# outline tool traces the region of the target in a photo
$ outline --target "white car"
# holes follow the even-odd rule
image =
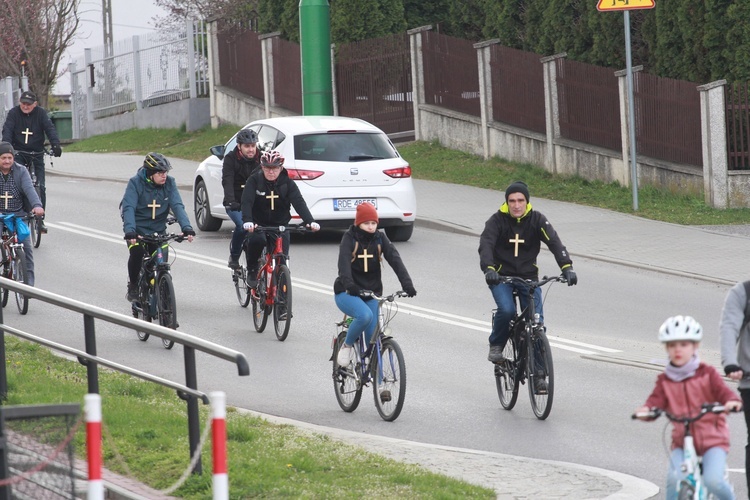
[[[290,178],[296,182],[314,218],[324,228],[345,228],[352,224],[357,205],[366,201],[376,206],[380,219],[379,225],[392,241],[406,241],[411,237],[416,216],[416,197],[409,164],[402,158],[393,144],[382,130],[360,119],[330,116],[295,116],[257,120],[245,126],[257,132],[259,139],[258,146],[262,151],[276,149],[285,157],[285,167]],[[224,154],[235,148],[236,134],[225,145],[212,147],[210,156],[199,165],[194,178],[194,212],[198,227],[203,231],[217,231],[228,217],[223,205],[222,166]],[[292,208],[292,223],[300,223],[301,219]]]

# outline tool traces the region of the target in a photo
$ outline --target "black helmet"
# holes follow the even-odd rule
[[[243,129],[238,132],[236,139],[237,144],[256,144],[258,141],[258,136],[256,132],[251,129]]]
[[[148,175],[152,175],[157,172],[168,172],[172,167],[169,161],[162,154],[158,153],[151,152],[146,155],[144,160],[143,167],[147,170]]]

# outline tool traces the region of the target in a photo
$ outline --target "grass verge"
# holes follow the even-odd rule
[[[743,224],[750,220],[750,208],[719,210],[706,205],[701,196],[682,195],[650,186],[641,186],[638,193],[639,211],[634,213],[631,188],[615,184],[588,181],[579,177],[553,175],[539,167],[505,161],[496,157],[486,160],[478,156],[442,147],[436,142],[416,142],[397,146],[400,152],[412,167],[414,178],[495,189],[501,192],[514,180],[523,180],[529,184],[532,198],[536,197],[564,201],[603,208],[662,221],[687,225],[714,225]],[[157,151],[167,155],[201,162],[208,154],[211,146],[223,143],[237,131],[237,126],[226,125],[216,129],[207,128],[191,133],[175,129],[136,129],[93,137],[67,146],[65,151],[94,152],[132,152],[144,154],[150,151]]]
[[[228,407],[227,416],[227,439],[230,498],[277,497],[335,498],[494,498],[494,492],[372,454],[324,436],[303,432],[292,426],[275,425]],[[168,488],[181,476],[189,462],[186,404],[170,389],[103,369],[99,371],[104,431],[103,448],[105,466],[114,472],[131,477],[160,490]],[[86,367],[54,355],[44,347],[6,335],[8,386],[8,405],[24,405],[82,403],[86,390]],[[190,499],[211,499],[212,463],[209,441],[202,454],[203,472],[201,476],[192,475],[172,496]],[[81,426],[75,438],[76,456],[86,456],[85,426]],[[201,405],[201,429],[209,417],[208,408]]]

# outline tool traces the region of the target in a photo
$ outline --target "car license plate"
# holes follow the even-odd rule
[[[372,204],[377,209],[377,199],[333,199],[333,205],[334,211],[352,211],[356,210],[357,206],[365,202]]]

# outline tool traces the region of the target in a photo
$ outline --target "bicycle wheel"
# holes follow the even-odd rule
[[[39,241],[37,231],[36,229],[37,225],[36,221],[36,217],[29,216],[27,220],[27,224],[29,228],[31,240],[32,244],[34,248],[38,248],[39,244],[38,243]]]
[[[159,276],[157,294],[158,292],[158,315],[160,325],[171,329],[177,329],[176,308],[176,303],[173,285],[171,275],[165,272]],[[174,341],[162,337],[163,344],[166,349],[170,349],[174,346]]]
[[[274,300],[273,313],[274,325],[277,338],[280,341],[284,341],[287,337],[289,332],[292,315],[292,292],[291,273],[287,266],[282,264],[277,267],[274,277],[276,294]]]
[[[249,305],[251,298],[251,289],[247,284],[247,276],[248,270],[243,264],[241,267],[233,272],[233,279],[237,298],[241,307],[246,307]]]
[[[495,365],[494,369],[497,391],[500,402],[503,408],[510,411],[515,405],[517,401],[519,389],[519,379],[518,374],[519,364],[518,360],[519,356],[515,340],[511,337],[508,341],[503,351],[504,362]]]
[[[402,351],[396,341],[390,337],[382,340],[380,360],[373,352],[372,367],[373,391],[376,409],[384,421],[394,421],[399,415],[403,407],[406,390],[406,378],[405,363]]]
[[[542,328],[532,332],[530,338],[527,361],[528,367],[528,385],[531,404],[534,413],[538,419],[543,420],[547,418],[551,410],[554,391],[554,371],[550,344]]]
[[[135,318],[140,319],[146,322],[151,323],[151,318],[148,314],[144,312],[143,308],[143,304],[148,304],[149,297],[143,297],[139,304],[133,303],[131,309],[132,313]],[[136,333],[139,340],[144,342],[148,340],[150,336],[150,334],[144,331],[136,330]]]
[[[271,307],[266,305],[266,299],[267,291],[266,287],[267,279],[267,273],[265,269],[263,269],[258,276],[258,283],[257,288],[252,292],[252,309],[254,326],[257,332],[263,332],[267,323]]]
[[[332,362],[333,368],[333,380],[334,390],[339,406],[346,412],[353,412],[358,406],[360,402],[362,393],[362,386],[355,374],[348,372],[337,363],[338,352],[346,337],[346,330],[339,334],[333,350]],[[361,363],[357,362],[355,368],[355,373],[359,373]],[[355,346],[355,353],[359,353],[359,345],[356,341]]]
[[[12,279],[19,283],[27,284],[27,278],[26,257],[24,251],[20,248],[16,250],[16,255],[12,262]],[[29,299],[21,293],[15,291],[15,300],[20,314],[25,315],[28,311],[28,305]]]
[[[13,279],[11,265],[9,260],[7,260],[7,251],[3,246],[2,251],[2,257],[3,261],[2,268],[0,272],[1,276],[8,279]],[[1,298],[1,304],[4,308],[7,304],[9,295],[9,291],[7,288],[3,288],[0,292]]]

